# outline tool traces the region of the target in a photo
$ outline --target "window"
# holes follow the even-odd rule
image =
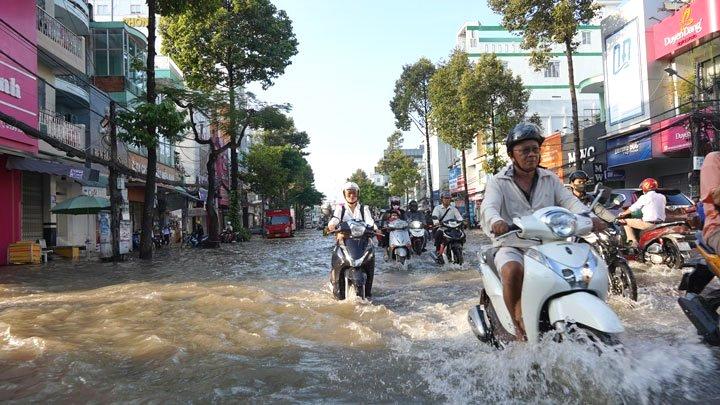
[[[558,61],[551,61],[546,68],[544,73],[544,77],[558,77],[560,76],[559,69],[560,62]]]
[[[581,32],[582,38],[582,44],[587,45],[591,44],[591,32],[589,31],[583,31]]]
[[[141,14],[142,12],[142,6],[138,4],[134,4],[130,6],[130,10],[131,14]]]
[[[470,47],[473,48],[477,47],[477,40],[475,38],[471,38],[470,41]]]
[[[712,86],[712,78],[715,74],[712,60],[707,60],[700,63],[701,87],[706,88]]]
[[[104,5],[98,4],[96,7],[96,14],[101,15],[109,15],[110,13],[110,9],[109,5]]]

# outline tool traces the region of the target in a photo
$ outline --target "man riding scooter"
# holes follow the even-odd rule
[[[462,214],[455,207],[451,205],[452,199],[451,195],[448,191],[441,192],[441,204],[435,207],[432,213],[432,217],[433,223],[436,228],[434,234],[436,260],[438,264],[444,264],[444,260],[442,257],[441,246],[444,241],[442,229],[440,227],[444,221],[454,219],[461,223],[463,220]]]
[[[572,193],[582,202],[587,205],[592,202],[592,197],[587,194],[586,189],[587,184],[589,181],[589,176],[585,171],[581,170],[577,170],[570,175],[569,180]]]
[[[429,233],[426,228],[426,213],[418,211],[418,202],[412,199],[408,204],[406,214],[406,218],[410,225],[410,233],[412,246],[416,255],[420,255],[425,249],[426,244],[429,237]]]
[[[658,182],[652,178],[647,178],[640,183],[640,187],[644,194],[634,203],[618,216],[619,219],[625,219],[625,227],[627,242],[634,248],[638,248],[638,241],[635,229],[642,231],[651,228],[660,223],[664,222],[666,218],[666,197],[656,191],[659,187]],[[638,211],[642,212],[642,218],[629,218],[633,213]]]
[[[400,208],[401,204],[400,198],[396,196],[391,196],[389,199],[389,207],[385,211],[382,216],[380,222],[382,229],[382,235],[383,235],[379,241],[379,246],[384,248],[388,248],[389,238],[389,231],[385,228],[389,218],[392,213],[396,213],[399,219],[406,220],[405,214],[404,210]]]

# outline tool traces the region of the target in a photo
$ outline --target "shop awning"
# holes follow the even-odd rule
[[[95,169],[80,167],[56,162],[26,157],[9,156],[7,160],[6,168],[14,170],[27,171],[35,172],[67,177],[76,180],[95,181],[99,181],[99,171]]]
[[[61,202],[55,205],[50,211],[56,214],[68,214],[72,215],[95,214],[103,210],[106,210],[110,208],[110,201],[105,198],[82,195]]]

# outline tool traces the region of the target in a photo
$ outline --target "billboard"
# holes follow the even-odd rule
[[[651,159],[652,157],[652,139],[648,130],[637,134],[628,135],[607,140],[606,144],[607,158],[607,167],[611,168]]]
[[[29,125],[34,128],[38,128],[38,84],[36,76],[37,72],[37,51],[35,47],[37,42],[36,6],[34,1],[12,1],[3,3],[2,12],[3,21],[13,28],[5,26],[0,31],[0,41],[3,53],[0,53],[0,111],[9,115]],[[26,135],[19,130],[0,121],[0,145],[12,149],[28,152],[37,153],[38,147],[37,140]]]
[[[638,23],[637,18],[625,24],[619,31],[605,38],[605,82],[607,97],[608,122],[612,125],[642,115],[644,111],[643,81]]]
[[[648,45],[650,51],[648,57],[651,61],[667,57],[686,47],[692,47],[695,41],[707,37],[711,34],[720,30],[720,7],[718,7],[717,0],[695,0],[651,28],[651,34],[652,43]]]

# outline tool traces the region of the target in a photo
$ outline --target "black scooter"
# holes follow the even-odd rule
[[[345,300],[348,291],[353,288],[357,296],[363,299],[370,298],[374,273],[375,260],[374,249],[371,240],[376,234],[372,227],[359,220],[343,221],[338,226],[336,230],[330,233],[340,233],[343,237],[343,242],[338,244],[333,251],[331,262],[332,269],[331,274],[331,281],[335,298],[339,300]]]
[[[686,292],[686,296],[678,298],[678,303],[685,314],[696,328],[698,333],[706,343],[715,346],[720,346],[720,316],[717,312],[720,308],[720,288],[704,293],[703,291],[713,278],[720,277],[720,258],[717,253],[704,243],[702,236],[698,231],[697,240],[697,249],[703,258],[694,263],[694,270],[683,275],[679,289]]]
[[[440,225],[443,240],[441,244],[439,254],[442,259],[444,255],[444,262],[449,262],[459,265],[463,265],[463,246],[466,239],[466,235],[462,229],[463,223],[454,219],[446,220]]]

